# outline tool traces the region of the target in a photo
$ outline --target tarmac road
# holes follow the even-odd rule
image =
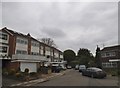
[[[80,75],[82,74],[77,71],[73,69],[71,69],[71,70],[66,73],[66,74],[62,76],[58,76],[53,78],[48,81],[42,83],[38,83],[34,85],[34,84],[30,86],[118,86],[118,78],[116,77],[111,77],[109,76],[103,79],[92,78]]]

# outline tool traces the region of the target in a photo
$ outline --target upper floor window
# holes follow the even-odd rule
[[[9,47],[4,46],[0,46],[0,52],[5,53],[7,53],[7,48]]]
[[[0,39],[2,39],[7,40],[8,36],[7,34],[1,33],[0,34]]]
[[[27,51],[21,50],[16,50],[16,54],[27,54]]]
[[[15,42],[22,44],[26,44],[24,45],[28,44],[28,41],[23,39],[17,38],[17,41]]]
[[[39,53],[35,52],[31,52],[32,55],[39,55]]]
[[[39,43],[37,42],[31,41],[31,45],[37,47],[39,47]]]
[[[49,47],[45,47],[46,52],[47,51],[50,51],[50,48]]]
[[[116,53],[112,51],[110,52],[103,52],[101,53],[101,57],[107,57],[116,56]]]
[[[45,47],[41,46],[41,50],[45,49],[43,48]]]

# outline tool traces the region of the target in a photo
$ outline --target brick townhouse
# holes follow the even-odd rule
[[[42,65],[47,62],[59,62],[63,60],[63,55],[62,51],[58,50],[60,49],[55,48],[43,43],[32,37],[29,33],[26,35],[9,29],[5,27],[4,28],[0,30],[0,57],[2,60],[2,67],[5,68],[10,68],[19,69],[24,72],[25,68],[29,68],[30,72],[37,72],[37,71],[40,67]]]
[[[100,51],[101,55],[101,57],[102,67],[106,69],[117,68],[118,68],[117,62],[113,61],[109,61],[112,60],[120,60],[120,45],[116,45],[116,46],[105,47]]]

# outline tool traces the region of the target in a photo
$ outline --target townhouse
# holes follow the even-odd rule
[[[117,68],[118,68],[118,66],[117,62],[114,61],[115,60],[120,60],[120,45],[116,45],[116,46],[105,47],[100,51],[101,55],[101,57],[102,67],[106,69]],[[113,61],[111,61],[112,59]]]
[[[1,30],[0,31],[0,57],[2,60],[2,67],[5,68],[9,68],[9,69],[13,68],[17,70],[19,69],[19,70],[23,71],[26,69],[24,68],[29,68],[30,72],[37,72],[40,67],[44,65],[45,65],[46,62],[52,62],[56,61],[58,62],[62,60],[63,60],[63,56],[62,52],[58,49],[50,46],[41,42],[34,38],[28,33],[27,35],[21,34],[23,33],[16,32],[5,27]]]

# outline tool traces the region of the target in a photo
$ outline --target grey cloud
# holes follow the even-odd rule
[[[36,2],[28,3],[17,3],[13,2],[9,3],[10,2],[6,3],[3,3],[3,7],[2,16],[3,22],[2,20],[3,27],[6,26],[15,30],[15,31],[19,31],[25,34],[29,32],[30,33],[37,38],[45,37],[49,37],[53,38],[56,43],[61,50],[64,50],[70,48],[77,52],[78,49],[83,47],[88,48],[89,48],[94,54],[96,45],[102,45],[103,43],[107,46],[108,45],[112,45],[117,44],[118,36],[118,3],[102,2],[95,2],[91,3],[87,2],[81,2],[77,3],[73,2],[68,3],[66,2],[62,2],[58,3],[54,2],[46,2],[48,3],[43,2],[35,3]]]
[[[45,35],[46,33],[49,37],[56,38],[61,38],[66,37],[66,35],[62,30],[55,28],[49,28],[51,27],[47,28],[45,27],[41,30]]]

